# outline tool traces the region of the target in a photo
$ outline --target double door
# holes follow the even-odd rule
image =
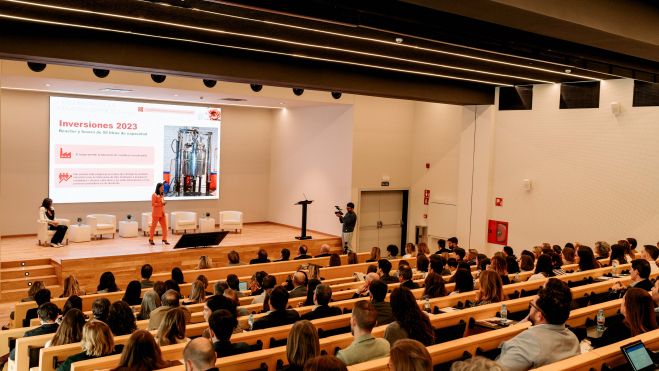
[[[360,203],[359,241],[358,250],[365,253],[375,246],[380,247],[384,256],[386,247],[389,244],[397,245],[400,249],[406,243],[407,211],[407,201],[408,191],[404,190],[398,190],[394,191],[365,191],[361,192]]]

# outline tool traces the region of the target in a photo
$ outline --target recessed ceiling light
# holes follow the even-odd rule
[[[178,94],[174,94],[174,97],[178,97],[179,95]]]
[[[98,90],[102,92],[115,93],[129,93],[133,91],[133,90],[128,89],[114,88],[104,88]]]
[[[572,70],[570,69],[565,69],[565,73],[569,73],[568,74],[572,72]]]
[[[52,85],[48,83],[45,84],[46,87],[50,87]]]
[[[283,102],[278,103],[281,105],[285,105],[285,103]]]

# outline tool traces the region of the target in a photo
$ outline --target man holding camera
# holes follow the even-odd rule
[[[339,218],[339,222],[343,224],[342,229],[342,244],[344,248],[344,253],[352,252],[352,246],[351,241],[354,229],[356,224],[357,218],[356,214],[354,212],[354,204],[350,201],[346,206],[347,212],[344,214],[338,206],[335,215]]]

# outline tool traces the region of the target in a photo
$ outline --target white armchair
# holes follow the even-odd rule
[[[91,214],[86,216],[86,223],[91,227],[91,236],[100,235],[101,240],[103,235],[104,234],[112,234],[112,238],[114,238],[117,228],[116,216],[108,214]]]
[[[142,228],[143,234],[144,236],[148,235],[149,232],[151,227],[152,219],[152,213],[150,212],[145,212],[143,213],[142,214]],[[162,233],[162,229],[159,222],[158,224],[157,222],[156,228],[154,233],[157,235]],[[169,213],[165,213],[165,219],[167,222],[167,228],[171,228],[170,227],[169,219],[170,221]]]
[[[175,232],[179,230],[184,230],[184,234],[188,230],[196,231],[198,228],[198,224],[197,213],[195,212],[180,211],[170,212],[171,227],[172,233],[177,233]]]
[[[37,220],[37,236],[39,245],[49,245],[50,241],[55,233],[55,230],[49,230],[47,221]],[[60,219],[56,218],[55,220],[61,225],[70,226],[70,219]],[[68,229],[63,240],[68,246]]]
[[[235,230],[237,233],[240,229],[240,233],[242,233],[243,225],[243,213],[239,211],[219,211],[219,227],[221,231],[226,230]]]

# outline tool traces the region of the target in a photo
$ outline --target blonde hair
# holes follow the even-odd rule
[[[88,321],[83,328],[82,334],[81,345],[82,348],[88,356],[99,357],[110,355],[114,352],[114,341],[112,333],[108,325],[103,322],[95,320]]]
[[[140,309],[139,317],[141,320],[150,319],[150,313],[155,309],[161,306],[161,299],[157,292],[150,290],[144,293]]]
[[[426,243],[424,242],[422,242],[418,244],[417,248],[418,252],[417,256],[420,255],[429,255],[430,253],[430,251]]]
[[[369,260],[374,260],[376,261],[380,259],[381,257],[381,249],[378,247],[372,247]]]
[[[203,282],[197,280],[191,284],[191,292],[189,296],[189,299],[197,302],[198,303],[203,302],[205,299],[205,288]]]
[[[69,297],[73,295],[84,295],[84,292],[80,289],[78,280],[76,279],[74,275],[69,275],[64,279],[63,284],[63,288],[64,286],[62,297]]]
[[[315,264],[309,264],[308,267],[308,279],[316,279],[320,280],[320,266]]]
[[[494,361],[481,356],[475,356],[475,357],[462,361],[458,361],[454,362],[451,366],[450,371],[506,371],[503,367]]]
[[[294,324],[288,336],[286,352],[287,358],[290,366],[301,368],[303,368],[306,362],[320,354],[320,350],[319,337],[316,329],[312,323],[307,320],[301,320]]]
[[[534,246],[533,248],[533,252],[536,258],[543,254],[543,247],[541,246]]]
[[[213,267],[212,259],[209,257],[205,255],[201,255],[203,256],[200,256],[198,264],[196,268],[197,269],[208,269]]]
[[[35,295],[39,290],[44,289],[46,288],[43,281],[39,280],[33,282],[28,291],[28,296],[34,298]]]
[[[432,360],[428,351],[424,345],[418,341],[410,339],[402,339],[395,342],[394,346],[390,349],[390,360],[396,371],[431,371],[433,368]]]
[[[157,343],[161,346],[176,344],[185,339],[186,325],[186,320],[185,309],[179,307],[171,309],[166,313],[159,327],[155,338]]]

